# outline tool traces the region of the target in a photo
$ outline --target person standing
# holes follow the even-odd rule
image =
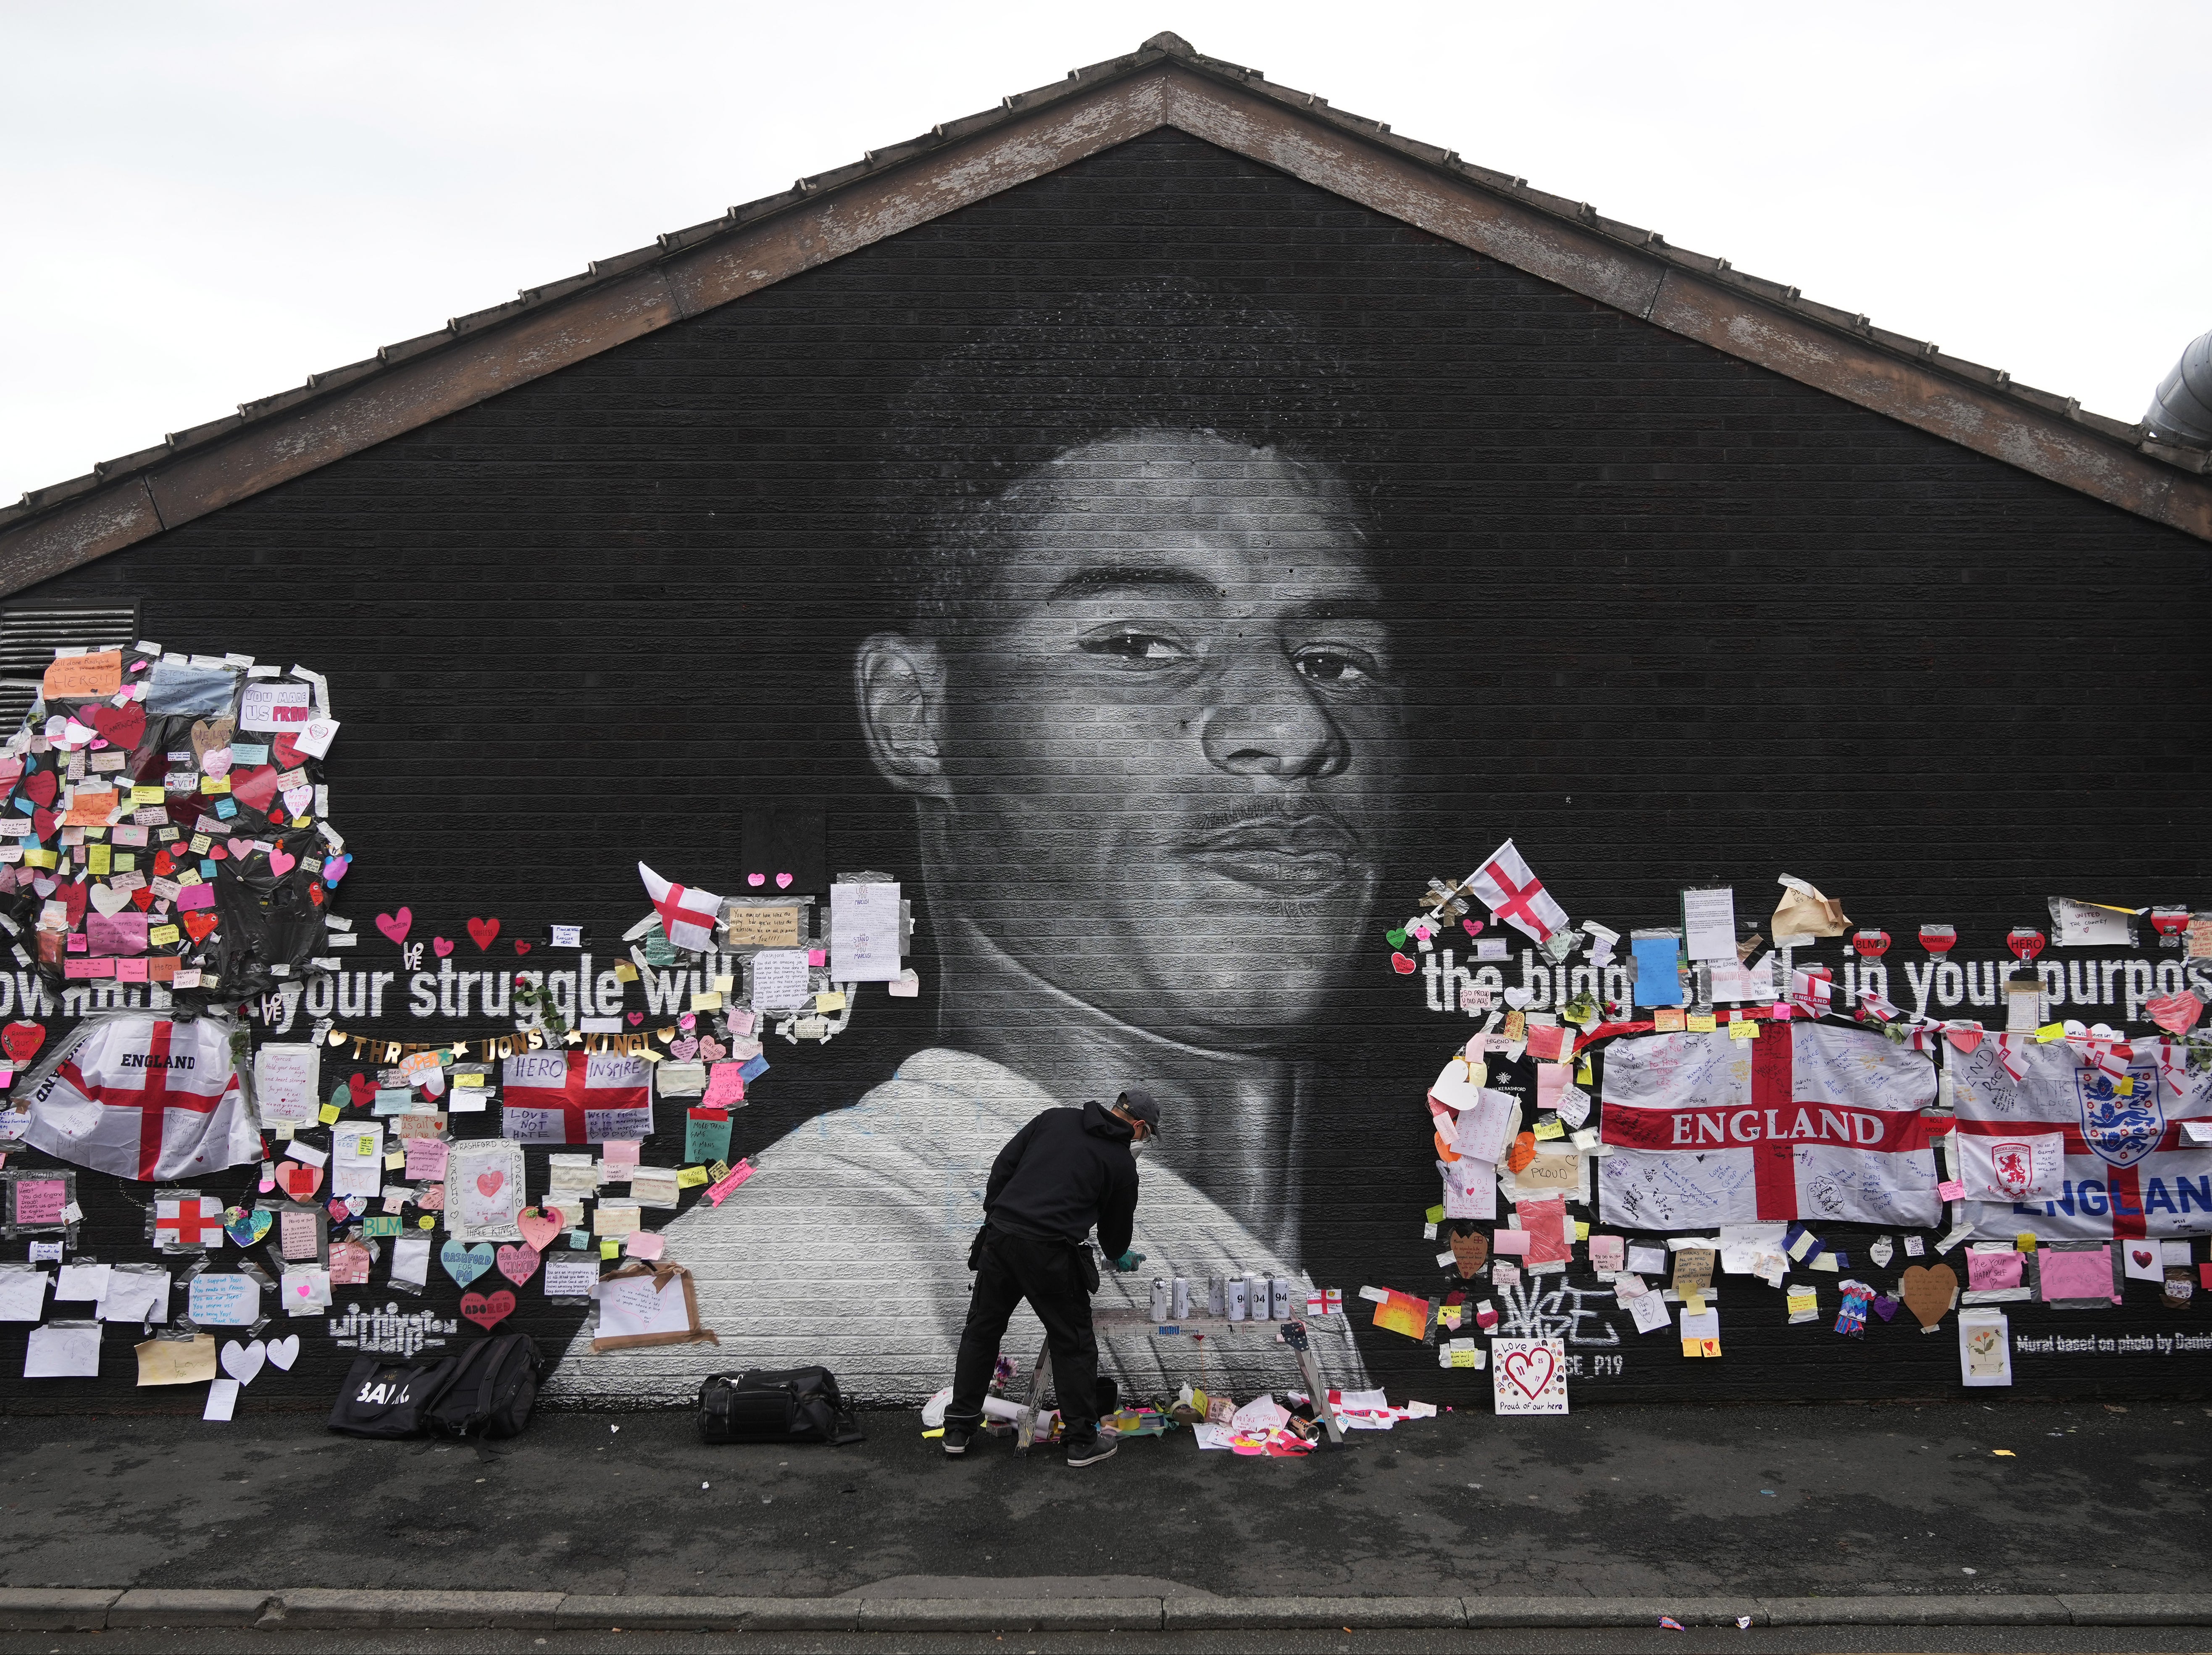
[[[1112,1457],[1116,1445],[1100,1438],[1096,1394],[1097,1350],[1089,1299],[1100,1283],[1086,1238],[1095,1226],[1102,1251],[1120,1271],[1134,1271],[1144,1256],[1129,1250],[1139,1189],[1134,1160],[1158,1129],[1159,1109],[1148,1093],[1130,1089],[1110,1109],[1090,1101],[1079,1108],[1053,1108],[1036,1115],[1005,1145],[994,1163],[985,1193],[986,1222],[971,1248],[969,1263],[976,1275],[957,1358],[953,1394],[945,1415],[944,1451],[951,1457],[964,1454],[981,1423],[983,1402],[1012,1312],[1025,1299],[1046,1329],[1069,1465],[1083,1467]]]

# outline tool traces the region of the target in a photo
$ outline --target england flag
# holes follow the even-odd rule
[[[1984,1039],[1972,1053],[1949,1056],[1966,1196],[1980,1203],[1978,1237],[2008,1239],[2026,1231],[2050,1239],[2133,1238],[2212,1233],[2212,1144],[2193,1143],[2186,1123],[2212,1123],[2212,1074],[2190,1074],[2178,1050],[2164,1042],[2136,1041],[2121,1076],[2069,1041],[2044,1044],[2015,1037],[2008,1054],[1996,1038]]]
[[[1929,1059],[1872,1032],[1795,1022],[1762,1025],[1755,1040],[1733,1040],[1726,1031],[1668,1034],[1620,1041],[1605,1056],[1600,1138],[1612,1151],[1597,1163],[1601,1210],[1604,1222],[1632,1229],[1675,1230],[1755,1221],[1857,1222],[1904,1227],[1931,1227],[1942,1212],[1923,1110],[1936,1098],[1936,1073]]]
[[[66,1161],[126,1179],[173,1182],[259,1159],[259,1139],[231,1058],[228,1020],[208,1017],[189,1022],[126,1013],[90,1026],[82,1042],[29,1094],[28,1142]]]
[[[1568,915],[1542,885],[1509,837],[1469,878],[1467,885],[1491,910],[1494,917],[1511,924],[1540,944],[1569,924]]]

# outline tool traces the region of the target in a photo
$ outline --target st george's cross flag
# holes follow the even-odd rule
[[[259,1159],[259,1138],[231,1058],[228,1023],[210,1017],[182,1022],[146,1014],[125,1014],[98,1025],[29,1095],[27,1138],[34,1147],[72,1163],[129,1180],[173,1182]]]
[[[1972,1053],[1949,1056],[1966,1197],[1980,1203],[1977,1237],[2008,1238],[2027,1231],[2049,1239],[2129,1239],[2212,1232],[2212,1144],[2195,1142],[2188,1123],[2212,1124],[2212,1074],[2191,1074],[2178,1048],[2154,1039],[2132,1042],[2122,1077],[2108,1072],[2115,1050],[2085,1051],[2072,1039],[2045,1044],[2018,1037],[2005,1052],[1997,1038],[1986,1038]]]
[[[520,1143],[573,1144],[647,1139],[652,1133],[652,1074],[646,1059],[634,1055],[556,1050],[519,1054],[503,1061],[502,1135]]]
[[[664,934],[671,945],[692,952],[703,952],[714,946],[714,931],[722,899],[717,893],[674,884],[641,861],[637,865],[641,877],[662,923]]]
[[[1792,1022],[1765,1025],[1755,1040],[1732,1040],[1726,1031],[1667,1034],[1620,1041],[1605,1055],[1600,1135],[1612,1152],[1597,1163],[1602,1221],[1634,1229],[1678,1230],[1754,1221],[1858,1222],[1905,1227],[1932,1227],[1941,1217],[1933,1153],[1923,1111],[1936,1097],[1936,1076],[1930,1059],[1870,1031]]]
[[[1570,924],[1567,914],[1542,885],[1509,837],[1468,879],[1468,885],[1496,918],[1511,924],[1540,944]]]

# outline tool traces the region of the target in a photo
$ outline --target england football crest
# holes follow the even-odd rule
[[[2164,1135],[2165,1123],[2154,1068],[2130,1068],[2131,1091],[2123,1097],[2115,1080],[2093,1067],[2082,1067],[2075,1070],[2075,1080],[2083,1135],[2093,1152],[2109,1165],[2122,1167],[2136,1165],[2158,1147]]]

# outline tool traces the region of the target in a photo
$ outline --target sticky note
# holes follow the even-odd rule
[[[1717,1026],[1716,1015],[1711,1013],[1692,1013],[1686,1015],[1686,1025],[1687,1031],[1705,1033],[1715,1031]]]

